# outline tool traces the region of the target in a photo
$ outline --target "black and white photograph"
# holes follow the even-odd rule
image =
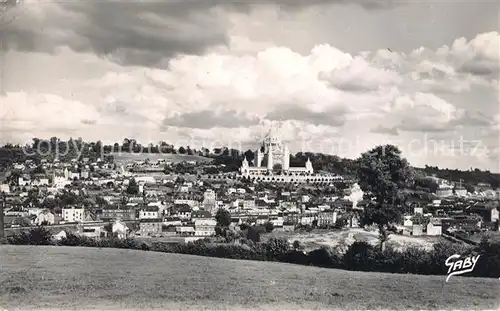
[[[491,0],[0,0],[0,311],[177,310],[500,310],[500,1]]]

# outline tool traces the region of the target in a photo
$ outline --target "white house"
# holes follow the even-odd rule
[[[176,234],[179,236],[184,236],[182,237],[190,236],[194,236],[195,234],[195,228],[191,226],[179,226],[181,227],[176,227]]]
[[[100,238],[104,236],[107,234],[104,227],[104,223],[101,221],[87,221],[82,223],[81,223],[77,226],[78,230],[78,234],[84,236],[91,238]]]
[[[174,201],[174,205],[178,205],[185,204],[189,205],[191,207],[198,205],[198,201],[190,199],[175,199]]]
[[[138,176],[134,177],[137,183],[142,184],[156,184],[156,178],[155,180],[154,176],[149,176],[145,175],[147,176]]]
[[[64,221],[69,222],[75,222],[82,221],[84,218],[84,208],[77,208],[73,207],[71,208],[66,208],[62,209],[62,217]]]
[[[2,193],[3,192],[7,194],[10,193],[10,186],[7,184],[0,184],[0,193]]]
[[[112,232],[114,237],[115,236],[121,239],[123,239],[127,237],[130,230],[125,223],[118,220],[117,220],[113,223],[112,228]]]
[[[71,181],[70,181],[64,177],[56,176],[53,179],[53,186],[57,189],[64,189],[65,186],[71,184]]]
[[[421,225],[413,225],[412,228],[412,235],[415,236],[421,236],[423,231],[423,226]]]
[[[440,219],[432,219],[432,217],[427,225],[427,235],[434,236],[440,236],[442,233],[442,224]]]
[[[28,211],[28,215],[32,215],[37,216],[44,210],[42,208],[34,207],[30,207],[26,210]]]
[[[195,225],[195,235],[198,236],[214,236],[215,232],[216,220],[211,218],[200,218],[202,219],[197,219],[194,221]]]
[[[283,217],[279,217],[280,216],[276,217],[272,217],[270,221],[271,221],[274,227],[283,227],[283,223],[284,223]]]
[[[41,179],[37,179],[33,181],[33,185],[36,186],[48,186],[49,184],[49,180],[46,178],[39,178]]]
[[[413,217],[406,215],[408,216],[404,216],[403,225],[403,226],[408,227],[414,226],[413,225],[413,221],[410,219]]]
[[[414,214],[423,214],[423,208],[421,207],[415,207],[414,210]]]
[[[153,206],[154,207],[148,207],[139,211],[139,219],[158,219],[159,217],[159,212],[157,207]]]
[[[163,222],[166,226],[181,226],[182,224],[182,222],[180,218],[178,217],[166,217]]]
[[[18,181],[18,185],[21,187],[25,186],[30,185],[30,181],[28,180],[24,180],[23,177],[19,177]]]
[[[87,171],[82,171],[80,174],[81,179],[88,179],[89,177],[89,172]]]
[[[40,225],[44,224],[51,225],[55,224],[55,215],[49,211],[48,210],[44,210],[38,214],[34,222],[36,225]]]

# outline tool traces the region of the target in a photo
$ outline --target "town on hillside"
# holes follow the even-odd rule
[[[272,129],[255,152],[245,152],[240,156],[237,170],[227,170],[225,165],[210,158],[179,152],[176,157],[160,156],[151,153],[100,157],[84,157],[77,158],[59,157],[28,159],[12,163],[1,185],[4,231],[7,236],[34,226],[46,226],[57,240],[70,233],[98,239],[106,237],[129,238],[176,243],[185,243],[208,238],[219,238],[227,233],[222,226],[238,232],[244,225],[255,227],[262,236],[283,236],[292,243],[302,237],[301,233],[317,234],[317,240],[309,243],[329,245],[341,242],[337,240],[320,241],[324,232],[337,232],[339,238],[346,232],[351,232],[351,241],[369,236],[370,229],[360,223],[360,216],[371,200],[363,192],[354,177],[315,169],[314,159],[304,156],[302,162],[291,162],[291,155],[287,145]],[[430,175],[422,175],[406,191],[403,216],[393,230],[395,240],[408,243],[431,242],[437,238],[458,239],[472,243],[488,232],[499,232],[499,190],[484,182],[464,187],[462,179],[453,181]]]

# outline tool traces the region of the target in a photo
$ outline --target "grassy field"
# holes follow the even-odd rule
[[[282,237],[286,238],[291,242],[297,240],[304,246],[306,250],[313,250],[323,246],[336,247],[334,246],[343,245],[348,246],[355,242],[366,242],[375,245],[379,243],[377,231],[368,231],[358,228],[350,228],[339,231],[330,231],[320,232],[316,231],[310,232],[295,232],[291,233],[287,232],[275,232],[263,236],[265,239],[273,237]],[[436,237],[429,237],[425,236],[419,237],[396,235],[394,234],[390,236],[388,244],[398,249],[405,248],[409,246],[416,246],[428,249],[432,249],[432,246],[440,239]]]
[[[444,276],[425,276],[354,272],[277,263],[244,261],[129,250],[5,245],[0,247],[0,310],[132,310],[228,309],[235,310],[359,309],[495,309],[499,307],[500,281],[495,279],[485,279],[454,277],[444,284]]]
[[[177,163],[185,161],[189,161],[208,162],[212,161],[212,159],[196,155],[169,154],[161,154],[139,153],[112,153],[114,159],[117,164],[125,164],[129,162],[144,160],[148,158],[151,160],[165,159],[165,161],[170,162]]]

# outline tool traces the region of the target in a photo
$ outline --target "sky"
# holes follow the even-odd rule
[[[281,135],[293,152],[312,151],[354,158],[378,144],[396,144],[412,165],[462,169],[477,168],[499,172],[500,142],[500,102],[499,83],[500,61],[500,4],[494,1],[476,1],[298,0],[256,0],[252,1],[194,0],[86,0],[8,0],[0,22],[0,39],[4,46],[0,79],[0,143],[26,143],[33,138],[70,137],[112,143],[135,137],[142,144],[163,141],[179,146],[216,148],[222,145],[240,149],[255,148],[272,121],[281,121]]]

